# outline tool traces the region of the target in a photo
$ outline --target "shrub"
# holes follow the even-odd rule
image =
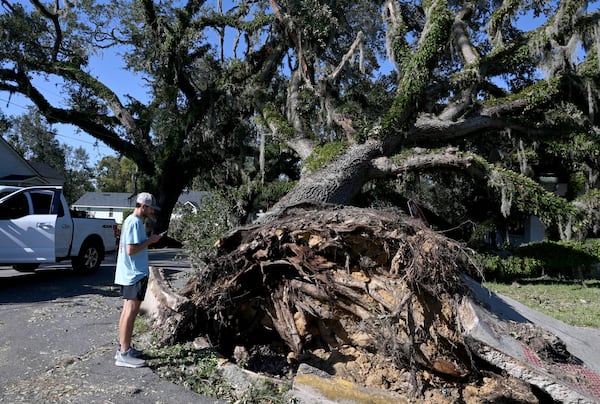
[[[484,253],[479,253],[477,259],[486,279],[504,282],[513,281],[519,279],[543,276],[562,277],[572,278],[593,275],[592,269],[600,262],[600,243],[597,239],[584,242],[549,241],[535,242],[524,244],[514,250],[503,250],[502,254]]]
[[[559,276],[572,277],[581,276],[592,268],[594,264],[600,263],[600,256],[597,248],[595,254],[592,247],[586,243],[570,241],[544,241],[524,244],[518,248],[517,253],[520,257],[539,259],[543,264],[544,270],[544,274],[550,276]]]
[[[508,282],[523,278],[540,276],[543,272],[543,263],[539,260],[535,258],[524,257],[520,257],[512,255],[505,257],[499,255],[487,254],[479,254],[478,259],[486,280],[493,280],[501,282]]]
[[[595,238],[597,239],[589,239],[585,241],[584,245],[587,251],[592,255],[598,260],[600,260],[600,239]]]
[[[173,237],[183,243],[191,261],[197,263],[204,261],[207,257],[213,254],[216,250],[214,245],[218,238],[234,226],[231,222],[230,218],[232,209],[231,205],[225,197],[217,192],[211,192],[202,198],[199,202],[199,209],[195,212],[188,209],[178,209],[176,213],[177,217],[171,220],[169,231]]]

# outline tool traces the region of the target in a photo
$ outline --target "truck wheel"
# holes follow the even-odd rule
[[[73,270],[84,273],[92,273],[98,270],[101,264],[102,258],[102,250],[100,244],[97,242],[92,240],[88,240],[83,244],[78,256],[72,259]]]
[[[34,272],[39,266],[39,264],[15,264],[14,266],[13,264],[13,269],[19,272]]]

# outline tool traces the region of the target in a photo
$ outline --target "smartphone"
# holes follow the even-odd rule
[[[161,237],[166,235],[168,231],[167,229],[166,231],[159,233],[159,237],[160,235]]]

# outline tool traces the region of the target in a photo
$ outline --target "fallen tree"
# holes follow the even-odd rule
[[[560,340],[532,325],[519,326],[520,341],[506,341],[518,328],[489,314],[471,292],[466,278],[479,275],[469,252],[459,243],[427,228],[419,221],[394,210],[378,210],[328,205],[304,205],[286,209],[281,216],[261,225],[236,229],[218,241],[219,254],[191,278],[185,287],[176,293],[169,291],[158,270],[153,273],[162,305],[154,325],[165,343],[192,339],[204,335],[222,355],[233,359],[240,351],[246,352],[245,366],[253,370],[280,376],[296,369],[300,363],[307,363],[344,379],[370,387],[382,388],[403,397],[420,397],[438,402],[475,401],[480,400],[525,402],[587,400],[591,393],[572,385],[558,365],[579,363],[566,349]],[[518,352],[520,346],[541,361],[537,369]]]

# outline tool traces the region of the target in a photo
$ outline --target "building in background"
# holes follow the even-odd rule
[[[119,224],[123,223],[125,212],[132,211],[135,207],[135,198],[136,194],[129,193],[109,192],[87,192],[70,207],[75,210],[85,212],[88,217],[101,218],[109,218],[114,219]],[[205,192],[189,191],[181,194],[178,199],[178,204],[184,206],[188,206],[194,211],[198,208],[202,198],[206,194]]]
[[[0,185],[18,186],[23,187],[41,185],[64,185],[65,179],[62,175],[45,163],[41,162],[31,162],[26,160],[7,142],[0,135]]]

